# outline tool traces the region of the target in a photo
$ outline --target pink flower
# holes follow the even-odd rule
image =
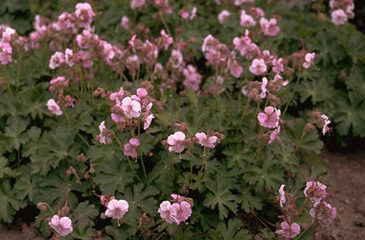
[[[175,221],[176,210],[174,209],[169,201],[163,201],[160,205],[159,210],[158,208],[158,213],[159,213],[161,218],[165,220],[167,223],[171,223]]]
[[[104,134],[103,133],[106,128],[105,125],[105,121],[102,121],[99,126],[99,130],[100,132],[98,136],[98,139],[100,143],[105,144],[106,144],[106,139]]]
[[[306,187],[304,190],[304,195],[309,198],[314,203],[318,203],[324,199],[327,195],[326,189],[326,185],[323,184],[319,182],[310,181],[306,183]]]
[[[168,137],[167,141],[168,145],[171,145],[168,148],[169,151],[172,152],[180,153],[185,149],[185,145],[184,143],[185,139],[185,135],[183,132],[179,131],[178,131]]]
[[[304,61],[303,66],[306,70],[307,69],[314,63],[315,53],[307,53],[305,56],[305,63]]]
[[[183,70],[183,74],[185,78],[183,82],[183,85],[194,90],[195,91],[199,90],[199,88],[201,81],[202,76],[198,73],[197,72],[195,67],[191,65],[189,65]]]
[[[173,38],[166,33],[165,30],[161,30],[160,35],[161,35],[160,39],[162,46],[165,49],[163,50],[167,50],[169,47],[173,42]]]
[[[12,49],[11,45],[8,42],[4,41],[0,41],[0,62],[2,65],[6,65],[11,62],[12,62]]]
[[[12,28],[8,27],[5,27],[4,31],[2,33],[2,40],[0,41],[10,42],[12,37],[16,35],[16,31]]]
[[[146,130],[149,128],[152,121],[154,119],[154,115],[152,114],[148,115],[145,119],[144,125],[143,129]]]
[[[234,3],[235,6],[239,6],[243,4],[244,3],[251,3],[254,1],[252,0],[235,0]]]
[[[266,89],[268,82],[268,81],[266,77],[265,76],[262,80],[261,88],[261,92],[259,96],[260,96],[261,100],[262,99],[266,98],[267,91],[267,87]]]
[[[282,229],[276,231],[276,234],[281,235],[286,238],[294,238],[298,235],[300,234],[300,225],[294,222],[294,223],[290,225],[289,225],[286,221],[282,222],[281,225],[280,225]]]
[[[331,122],[327,116],[323,114],[321,116],[322,120],[323,118],[324,124],[322,130],[322,134],[325,135],[330,129],[328,126]]]
[[[284,72],[284,67],[283,60],[282,58],[276,59],[278,58],[274,58],[272,62],[273,67],[272,68],[273,72],[278,73],[276,74],[280,74],[280,72]]]
[[[281,139],[279,135],[280,131],[280,126],[277,127],[279,128],[277,128],[273,131],[271,133],[269,137],[269,141],[268,144],[271,144],[276,140],[280,142],[281,142]]]
[[[73,51],[71,49],[67,48],[65,51],[65,60],[66,64],[70,66],[71,67],[73,66],[75,62],[74,61],[73,57],[74,57]]]
[[[129,118],[138,118],[140,115],[141,109],[141,105],[139,101],[133,100],[129,97],[125,97],[122,101],[122,110],[123,110],[126,117]]]
[[[336,10],[331,13],[331,17],[333,24],[337,25],[341,25],[347,22],[348,18],[345,12],[341,9],[338,9]]]
[[[137,158],[137,154],[136,150],[137,148],[140,144],[139,140],[136,138],[131,138],[128,143],[124,145],[124,155],[127,156],[134,158]]]
[[[271,128],[275,128],[279,126],[280,112],[281,111],[276,109],[276,108],[269,106],[264,109],[264,112],[260,112],[257,117],[259,122],[262,127]]]
[[[260,75],[266,72],[267,71],[267,67],[264,60],[262,59],[254,59],[250,67],[249,66],[249,71],[254,74],[256,75]]]
[[[121,25],[124,29],[128,30],[130,27],[130,22],[128,17],[124,16],[123,16],[121,20]]]
[[[47,102],[47,106],[49,110],[50,110],[52,114],[59,116],[63,114],[62,110],[61,110],[59,105],[56,103],[54,99],[49,99]]]
[[[118,92],[114,92],[110,94],[109,99],[112,101],[117,101],[117,103],[120,103],[122,100],[124,95],[124,91],[123,87],[120,87],[119,91]]]
[[[280,205],[282,208],[285,203],[286,201],[285,193],[284,189],[285,185],[281,185],[280,189],[279,189]]]
[[[243,27],[248,28],[252,26],[255,26],[256,25],[256,21],[253,18],[253,17],[247,14],[246,13],[243,9],[241,12],[240,19],[240,25]]]
[[[272,36],[276,36],[279,32],[281,27],[277,26],[277,20],[274,18],[269,19],[271,20],[267,20],[267,19],[262,17],[260,20],[260,26],[265,35]]]
[[[163,218],[166,222],[170,224],[174,222],[178,225],[182,222],[184,222],[191,216],[192,212],[191,206],[188,202],[184,201],[179,202],[171,204],[169,201],[164,201],[160,204],[160,208],[158,209],[158,213],[160,213],[161,218]]]
[[[236,60],[234,60],[234,62],[233,60],[229,66],[230,71],[231,75],[235,77],[235,78],[239,78],[241,75],[243,71],[243,68],[238,64]]]
[[[204,132],[199,132],[201,133],[196,133],[195,136],[198,140],[198,142],[201,146],[210,148],[214,148],[216,143],[218,139],[216,136],[212,136],[208,137],[207,136]]]
[[[145,4],[145,0],[132,0],[130,7],[133,9],[144,7],[142,6]]]
[[[171,64],[172,62],[172,67],[175,68],[180,68],[183,64],[183,57],[182,53],[178,50],[174,49],[176,50],[172,50],[171,56],[170,59]]]
[[[202,51],[205,52],[210,50],[210,49],[214,48],[214,47],[218,42],[210,33],[204,40],[202,46]]]
[[[147,96],[148,95],[148,91],[144,88],[138,88],[136,91],[138,97],[143,98]]]
[[[80,22],[79,25],[80,27],[89,28],[92,21],[95,16],[95,14],[92,9],[89,3],[77,3],[76,6],[75,15]]]
[[[61,52],[55,52],[51,57],[50,61],[49,66],[51,69],[54,69],[64,64],[65,62],[65,58],[63,53]]]
[[[126,212],[128,212],[129,206],[128,202],[124,200],[119,200],[113,199],[108,203],[107,207],[107,211],[106,209],[105,215],[114,219],[122,219]]]
[[[192,212],[191,206],[188,202],[184,201],[180,202],[182,203],[173,203],[171,207],[172,208],[173,208],[176,213],[177,214],[171,216],[173,217],[175,223],[178,225],[182,222],[184,222],[191,216]]]
[[[61,217],[60,219],[58,215],[54,215],[49,223],[49,226],[55,230],[59,235],[64,236],[68,235],[69,234],[73,231],[72,222],[70,218],[68,217]]]
[[[224,24],[230,15],[231,15],[229,11],[225,10],[223,10],[219,13],[218,18],[218,20],[220,24]]]
[[[337,210],[336,208],[331,206],[332,205],[324,201],[322,201],[320,202],[314,203],[314,207],[310,209],[309,213],[314,219],[315,217],[319,220],[323,222],[326,222],[327,219],[335,219],[337,215]]]
[[[75,27],[74,26],[74,24],[72,22],[72,17],[73,17],[70,13],[64,12],[63,13],[59,15],[57,23],[54,26],[57,31],[61,31]]]

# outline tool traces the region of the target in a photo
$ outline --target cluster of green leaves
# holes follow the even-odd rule
[[[144,178],[139,161],[131,164],[143,181],[138,181],[131,171],[120,145],[115,142],[109,146],[95,142],[99,123],[106,119],[106,126],[118,132],[110,119],[110,106],[105,100],[92,98],[88,92],[81,93],[81,99],[61,117],[51,116],[44,103],[53,95],[47,90],[51,74],[48,65],[50,54],[44,47],[24,54],[18,63],[2,68],[2,77],[6,76],[14,91],[13,99],[7,94],[6,87],[1,86],[0,105],[0,222],[12,222],[17,211],[28,205],[34,206],[39,202],[46,202],[54,209],[68,197],[71,218],[74,225],[73,239],[91,239],[100,229],[105,239],[137,239],[139,220],[143,213],[158,219],[157,210],[160,202],[169,198],[170,193],[177,193],[194,198],[193,213],[188,225],[171,225],[167,227],[168,234],[157,232],[164,239],[251,239],[255,236],[267,239],[273,238],[273,228],[267,228],[260,222],[268,222],[270,226],[277,222],[278,205],[274,198],[280,185],[286,182],[288,191],[295,192],[302,189],[308,179],[315,179],[325,171],[317,155],[323,146],[315,130],[302,137],[305,120],[284,115],[285,124],[281,133],[282,143],[276,142],[268,147],[257,140],[260,129],[256,118],[258,111],[253,102],[246,111],[247,98],[239,97],[238,80],[231,82],[227,89],[234,90],[226,96],[198,96],[192,91],[187,91],[185,97],[168,90],[154,97],[164,100],[163,111],[154,110],[156,117],[150,129],[140,134],[141,145],[137,151],[146,164],[147,174]],[[340,134],[345,134],[351,129],[360,136],[365,133],[361,124],[363,107],[361,88],[354,79],[362,79],[364,59],[360,42],[363,36],[359,34],[350,41],[340,34],[356,33],[350,26],[341,27],[340,31],[329,22],[320,21],[313,13],[299,11],[309,8],[307,4],[299,5],[267,5],[264,10],[280,13],[282,33],[275,39],[266,41],[267,47],[278,53],[283,52],[289,54],[300,47],[300,39],[305,39],[307,48],[320,53],[317,64],[322,71],[306,71],[298,89],[298,99],[302,102],[310,99],[314,105],[335,118]],[[217,27],[217,15],[224,6],[208,10],[216,3],[201,0],[195,1],[200,17],[184,27],[183,38],[196,37],[197,43],[191,45],[189,51],[195,59],[201,59],[200,45],[204,37],[210,33],[223,42],[230,42],[232,38],[243,34],[243,29],[238,26],[238,13],[234,12],[226,27]],[[226,134],[226,139],[214,150],[209,151],[205,160],[202,148],[197,146],[191,151],[178,155],[169,152],[159,143],[175,130],[171,127],[174,122],[186,122],[190,135],[210,129]],[[130,10],[125,0],[96,3],[96,31],[107,38],[121,42],[130,38],[119,26],[120,18]],[[20,1],[8,1],[0,10],[2,16],[12,16],[13,11],[24,11],[30,15],[47,13],[46,8],[51,6],[55,11],[47,15],[54,17],[62,10],[73,9],[75,1],[51,1],[44,5],[35,0],[25,4]],[[106,210],[94,194],[94,190],[99,193],[127,200],[130,207],[121,227],[109,220],[100,220],[99,214]],[[139,87],[141,80],[127,84],[104,66],[98,66],[93,84],[115,92],[121,85],[131,91]],[[148,9],[134,17],[157,33],[163,28],[160,22],[150,20]],[[352,80],[344,80],[349,90],[335,90],[342,69],[332,64],[344,65]],[[46,237],[52,233],[47,222],[38,220],[41,231]],[[117,133],[124,144],[131,136],[127,133]],[[179,16],[168,16],[167,20],[171,27]],[[291,86],[282,92],[283,101],[290,95]],[[38,218],[51,217],[50,212],[41,212]],[[77,160],[81,153],[89,159],[85,162]],[[94,172],[88,177],[84,176],[92,165]],[[77,174],[65,174],[71,166]],[[341,97],[332,102],[334,96],[342,91]],[[177,2],[174,8],[179,9],[185,4]],[[345,63],[349,58],[354,63],[351,67]],[[9,26],[18,19],[8,19]],[[246,219],[257,219],[254,225]],[[259,6],[264,6],[264,1],[257,1]],[[281,108],[288,102],[282,101]],[[26,26],[22,31],[30,31]]]

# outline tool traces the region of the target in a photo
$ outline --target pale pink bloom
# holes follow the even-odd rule
[[[121,20],[121,25],[124,29],[128,30],[130,27],[130,21],[128,17],[124,16],[123,16]]]
[[[241,90],[241,93],[245,96],[249,95],[248,94],[248,91],[246,86],[243,86]]]
[[[260,17],[264,17],[265,15],[265,14],[262,8],[253,7],[255,8],[251,8],[251,12],[255,14],[256,16]]]
[[[178,225],[182,222],[184,222],[191,216],[192,212],[191,206],[188,202],[184,201],[182,201],[178,203],[174,203],[172,204],[168,201],[164,201],[160,204],[160,208],[158,209],[158,213],[160,213],[161,218],[165,220],[166,222],[170,224],[174,222]]]
[[[250,67],[249,66],[249,71],[254,74],[256,75],[260,75],[266,72],[267,70],[267,65],[265,63],[264,59],[254,59]]]
[[[119,91],[118,92],[114,92],[110,94],[109,99],[112,101],[117,101],[117,103],[120,103],[123,98],[124,94],[124,90],[123,87],[120,87]]]
[[[310,181],[306,183],[306,187],[304,190],[304,195],[310,199],[313,203],[318,203],[321,201],[328,195],[326,191],[326,185],[323,184],[317,181],[317,182],[314,181]]]
[[[98,136],[98,139],[100,143],[105,144],[106,144],[106,139],[104,134],[103,133],[106,128],[105,125],[105,121],[102,121],[99,126],[99,130],[100,132]]]
[[[282,222],[280,226],[281,226],[281,230],[277,230],[276,233],[276,234],[281,235],[286,238],[294,238],[300,234],[300,225],[296,223],[295,222],[290,225],[285,221],[283,222]]]
[[[138,97],[143,98],[147,96],[148,95],[148,91],[144,88],[138,88],[136,91]]]
[[[136,138],[131,138],[128,143],[124,145],[124,155],[127,156],[134,158],[137,158],[137,154],[136,150],[137,148],[140,144],[139,140]]]
[[[173,42],[173,38],[166,33],[165,30],[161,30],[160,35],[161,35],[160,37],[162,45],[162,47],[165,49],[163,50],[167,50],[169,47]]]
[[[126,122],[125,118],[123,118],[125,117],[119,114],[112,113],[111,116],[111,120],[112,118],[113,122],[118,123],[122,123]]]
[[[280,205],[282,208],[283,206],[286,202],[285,192],[284,189],[285,185],[281,185],[281,187],[279,189]]]
[[[71,49],[67,48],[65,51],[65,60],[66,64],[70,66],[71,67],[73,66],[75,62],[74,61],[73,57],[74,57],[73,51]]]
[[[113,49],[113,45],[103,40],[100,40],[98,44],[102,49],[103,57],[106,62],[108,62],[114,58],[115,54],[115,53]]]
[[[191,216],[192,212],[191,206],[188,202],[184,201],[183,201],[179,203],[173,203],[171,207],[172,208],[173,208],[176,213],[177,214],[171,216],[173,217],[175,223],[178,225],[182,222],[184,222]]]
[[[315,53],[307,53],[305,56],[305,63],[304,61],[303,66],[306,70],[307,69],[314,63]]]
[[[192,20],[195,18],[196,18],[197,14],[197,8],[194,6],[192,9],[189,19]]]
[[[50,110],[52,114],[59,116],[63,114],[62,110],[61,110],[59,105],[56,103],[54,99],[49,99],[47,102],[47,106],[49,110]]]
[[[255,43],[253,43],[249,36],[249,32],[246,28],[245,35],[246,36],[239,37],[235,37],[233,40],[233,44],[236,50],[240,52],[241,56],[245,56],[248,52],[255,52],[259,53],[260,51]],[[245,58],[249,59],[248,57]]]
[[[2,65],[6,65],[11,62],[12,62],[12,48],[8,42],[4,41],[0,41],[0,62]]]
[[[187,10],[183,9],[182,8],[179,12],[180,17],[185,20],[187,20],[188,19],[190,14],[189,13]]]
[[[168,149],[171,152],[181,153],[185,148],[185,144],[184,143],[185,139],[185,135],[183,132],[179,131],[178,131],[168,137],[167,142],[169,146]]]
[[[159,210],[158,208],[158,213],[159,213],[161,218],[165,220],[169,224],[174,222],[175,220],[176,210],[174,209],[169,201],[163,201],[160,205]]]
[[[145,0],[132,0],[131,3],[130,7],[133,9],[144,7],[142,6],[145,4]]]
[[[216,136],[212,136],[208,137],[204,132],[199,132],[201,133],[196,133],[195,136],[198,140],[198,142],[201,146],[209,148],[214,148],[216,143],[218,139]]]
[[[61,219],[58,215],[54,215],[49,223],[49,226],[55,230],[59,235],[64,236],[68,235],[69,234],[73,231],[72,222],[70,218],[68,217],[61,217]]]
[[[204,52],[208,51],[216,45],[218,41],[210,34],[204,39],[202,46],[202,51]]]
[[[235,0],[234,3],[234,5],[239,6],[243,4],[244,3],[253,3],[254,0]]]
[[[79,3],[77,4],[76,5],[75,16],[77,17],[80,22],[79,25],[80,27],[89,28],[92,21],[95,16],[95,14],[92,9],[89,3]]]
[[[55,52],[51,57],[50,61],[49,66],[51,69],[54,69],[64,64],[65,62],[65,58],[63,53],[61,52]]]
[[[151,114],[146,117],[148,118],[145,118],[144,126],[143,129],[146,130],[149,128],[151,123],[154,118],[154,116],[155,115]]]
[[[72,14],[65,12],[64,12],[59,15],[57,23],[54,26],[56,30],[61,31],[75,27],[74,26],[74,24],[72,22]]]
[[[172,63],[172,67],[176,68],[180,68],[183,64],[183,56],[181,52],[180,51],[175,49],[176,50],[173,50],[171,54],[170,61]]]
[[[123,110],[126,117],[129,118],[138,118],[140,115],[141,109],[141,105],[139,101],[133,100],[132,101],[131,97],[125,97],[122,101],[122,110]]]
[[[272,18],[269,20],[265,18],[261,18],[260,21],[260,26],[263,31],[265,35],[271,36],[275,36],[279,33],[280,29],[279,25],[278,27],[277,24],[277,20],[274,18]]]
[[[82,34],[78,34],[76,37],[76,40],[78,47],[85,49],[89,48],[91,43],[98,40],[99,39],[98,35],[96,35],[91,31],[87,29],[84,29],[82,32]]]
[[[119,200],[113,199],[108,203],[107,207],[107,211],[106,209],[105,215],[114,219],[122,219],[126,212],[128,212],[129,206],[128,202],[124,200]]]
[[[170,195],[172,199],[179,203],[180,203],[185,200],[185,197],[181,196],[182,195],[174,194],[174,193]]]
[[[241,75],[243,71],[243,68],[238,64],[236,60],[235,60],[230,63],[229,68],[231,75],[235,77],[235,78],[239,78]]]
[[[189,65],[183,70],[183,74],[185,78],[183,82],[183,85],[194,90],[195,91],[199,90],[199,88],[201,81],[202,77],[201,76],[197,71],[195,67],[191,65]]]
[[[272,144],[275,140],[279,140],[277,141],[281,142],[281,139],[279,135],[280,131],[280,126],[277,127],[279,128],[277,128],[273,131],[271,133],[269,137],[269,139],[268,144]]]
[[[283,60],[282,58],[276,59],[278,58],[274,58],[272,62],[273,68],[272,66],[272,71],[276,73],[276,74],[280,74],[280,72],[284,72],[284,67]]]
[[[82,67],[85,68],[91,68],[93,65],[93,61],[91,60],[91,56],[89,52],[87,51],[80,50],[77,54],[79,62],[82,63]]]
[[[330,219],[335,219],[337,215],[337,210],[336,208],[331,206],[332,205],[324,201],[323,201],[312,204],[314,207],[310,209],[309,213],[313,218],[317,217],[320,221],[325,222],[326,222],[327,219],[332,218]]]
[[[253,18],[253,17],[247,14],[246,13],[243,9],[241,12],[240,19],[240,25],[243,27],[248,28],[252,26],[255,26],[256,25],[256,21]]]
[[[328,126],[331,122],[327,116],[323,114],[321,116],[324,121],[324,125],[322,130],[322,134],[325,135],[330,129]]]
[[[264,112],[260,112],[257,117],[259,122],[262,127],[271,128],[275,128],[279,126],[279,122],[281,111],[273,107],[269,106],[264,109]]]
[[[259,96],[260,96],[261,100],[262,99],[266,98],[267,92],[267,87],[266,89],[268,82],[268,81],[266,77],[265,76],[262,80],[261,88],[261,92]]]
[[[2,41],[10,42],[12,37],[16,35],[16,31],[13,28],[9,27],[5,27],[4,31],[2,33],[2,38],[1,42]]]
[[[218,18],[218,20],[220,24],[224,24],[228,18],[231,14],[228,10],[223,10],[219,13]]]
[[[341,25],[346,23],[348,19],[348,18],[345,12],[342,9],[338,9],[336,10],[331,13],[331,17],[333,24],[337,25]]]

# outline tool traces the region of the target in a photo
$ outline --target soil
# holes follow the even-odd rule
[[[329,194],[328,201],[338,209],[337,217],[333,223],[327,226],[322,235],[317,237],[318,240],[360,240],[365,239],[365,152],[353,154],[327,153],[324,154],[324,158],[328,163],[328,173],[330,181],[328,189]],[[0,240],[44,240],[33,225],[29,226],[25,224],[22,225],[18,224],[13,226],[0,225]]]
[[[360,240],[365,239],[365,152],[352,154],[332,154],[326,153],[325,158],[328,162],[328,172],[330,183],[328,190],[330,194],[327,198],[330,203],[337,208],[337,217],[334,222],[334,223],[327,227],[324,234],[320,239],[331,240]]]

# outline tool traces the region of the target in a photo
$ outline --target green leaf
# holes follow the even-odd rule
[[[252,239],[252,237],[248,232],[248,231],[244,229],[240,229],[242,228],[242,221],[236,218],[228,220],[228,225],[224,222],[219,222],[216,228],[216,232],[217,232],[219,237],[213,237],[214,240],[216,239],[223,240],[248,240]]]
[[[89,201],[85,201],[78,204],[76,209],[72,211],[71,219],[75,222],[79,221],[81,219],[87,218],[92,219],[98,216],[98,211],[93,204],[89,204]]]
[[[26,205],[26,202],[19,201],[19,200],[15,198],[15,194],[14,189],[11,188],[10,180],[6,179],[8,180],[3,180],[0,186],[0,221],[6,222],[7,223],[11,223],[16,212],[18,210]]]
[[[206,197],[204,202],[204,206],[209,207],[213,209],[218,206],[219,215],[219,219],[224,219],[228,216],[228,212],[230,211],[234,213],[238,212],[237,211],[237,202],[240,202],[239,201],[238,197],[233,194],[230,190],[231,186],[224,182],[219,180],[220,181],[214,181],[212,180],[207,182],[207,187],[210,191],[210,193],[206,194]]]
[[[8,162],[8,160],[4,157],[0,156],[0,178],[3,178],[5,176],[11,176],[12,174],[12,169],[8,167],[7,168]]]

